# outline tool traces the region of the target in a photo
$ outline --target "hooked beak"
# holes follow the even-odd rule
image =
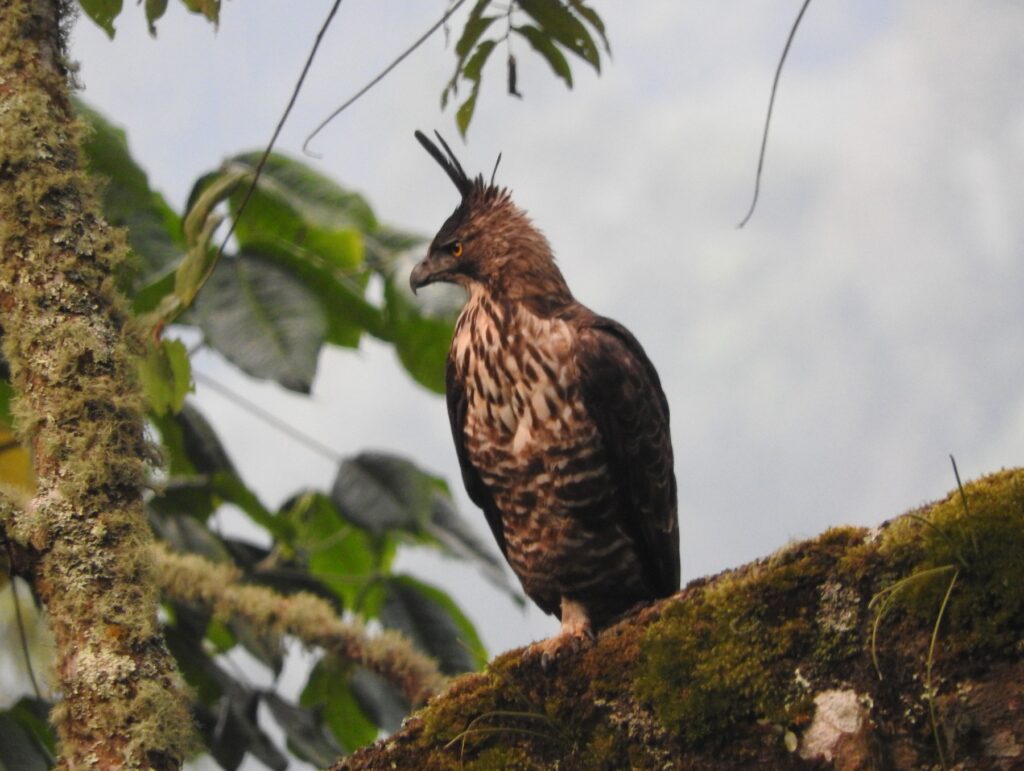
[[[415,266],[410,275],[410,287],[415,295],[419,288],[435,282],[446,280],[448,275],[454,268],[456,264],[455,258],[447,254],[435,254],[427,255]]]

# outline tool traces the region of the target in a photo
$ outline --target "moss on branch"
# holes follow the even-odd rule
[[[141,400],[133,359],[136,348],[126,304],[116,291],[112,274],[127,252],[124,236],[104,223],[93,185],[84,173],[80,152],[81,129],[71,109],[61,27],[62,4],[51,0],[7,0],[0,15],[0,318],[16,399],[12,407],[19,437],[30,449],[38,480],[38,491],[28,505],[7,517],[4,530],[30,555],[29,577],[47,609],[56,644],[56,684],[63,698],[52,715],[60,738],[60,765],[66,768],[179,768],[191,741],[191,722],[180,694],[174,664],[162,640],[156,616],[157,596],[140,491],[150,452],[144,437]]]
[[[1015,769],[1024,765],[1024,469],[995,474],[965,487],[967,505],[957,492],[875,529],[839,528],[738,569],[692,583],[676,596],[639,611],[602,633],[593,647],[559,661],[547,672],[519,650],[498,656],[484,673],[462,677],[408,721],[400,732],[339,762],[335,769],[545,769],[640,768],[733,769],[766,768],[913,769],[930,768]]]
[[[243,618],[259,629],[282,635],[292,635],[307,645],[321,647],[345,661],[356,662],[380,674],[400,688],[413,705],[420,705],[440,690],[445,680],[434,661],[418,651],[401,634],[385,631],[371,637],[358,621],[342,620],[325,600],[305,592],[285,596],[264,587],[239,583],[240,572],[231,565],[213,563],[198,556],[174,554],[162,544],[154,547],[161,591],[167,598],[201,605],[220,618]]]

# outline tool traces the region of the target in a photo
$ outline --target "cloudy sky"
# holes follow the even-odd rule
[[[734,566],[837,524],[874,524],[944,494],[955,485],[947,454],[954,453],[965,479],[1024,462],[1024,25],[1024,6],[1017,0],[868,0],[812,3],[790,55],[774,117],[759,210],[743,231],[735,227],[749,203],[762,122],[776,59],[800,3],[796,0],[749,0],[743,4],[594,2],[607,22],[614,55],[599,78],[574,62],[577,86],[570,92],[525,50],[519,50],[521,102],[504,95],[502,62],[491,62],[467,145],[455,144],[468,170],[489,170],[502,151],[500,177],[548,236],[577,298],[632,328],[658,367],[670,403],[679,488],[684,580]],[[260,146],[269,138],[330,2],[226,1],[219,32],[173,3],[154,40],[147,35],[141,9],[127,2],[113,43],[86,19],[77,24],[72,40],[86,100],[126,129],[133,152],[157,187],[179,208],[195,178],[235,152]],[[366,195],[382,219],[430,235],[458,203],[454,188],[412,138],[414,128],[455,133],[452,114],[439,112],[439,94],[454,64],[440,34],[316,140],[317,168]],[[371,447],[405,454],[456,483],[458,476],[443,400],[412,383],[387,347],[368,343],[361,352],[325,351],[311,400],[235,374],[213,354],[200,357],[197,367],[243,392],[343,454]],[[329,34],[278,148],[296,155],[309,130],[428,26],[444,7],[440,0],[346,0]],[[274,505],[301,486],[329,486],[334,467],[200,385],[197,398],[248,480]],[[533,610],[523,614],[460,565],[406,556],[400,566],[450,590],[475,620],[492,654],[553,633],[557,622]],[[462,495],[461,506],[486,532],[481,516]]]

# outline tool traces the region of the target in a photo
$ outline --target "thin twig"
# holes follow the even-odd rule
[[[811,0],[804,0],[800,10],[792,26],[777,65],[771,90],[769,104],[764,124],[756,174],[753,198],[748,211],[736,228],[743,228],[752,216],[757,205],[770,124],[778,86],[784,64],[798,28]]]
[[[302,432],[259,405],[207,375],[198,371],[193,371],[193,378],[229,399],[238,406],[331,462],[340,463],[342,459],[341,454],[314,438]]]
[[[214,263],[220,259],[257,185],[264,167],[289,115],[292,110],[321,42],[335,15],[340,5],[342,0],[335,0],[314,42],[301,73],[295,85],[288,103],[280,118],[271,138],[257,164],[251,180],[242,199],[241,203],[218,250]]]
[[[305,154],[311,157],[317,158],[321,156],[309,150],[309,144],[317,135],[324,128],[350,106],[374,87],[403,61],[416,50],[440,28],[445,25],[448,20],[466,0],[457,0],[433,25],[377,75],[364,86],[337,108],[326,118],[308,135],[303,144],[302,149]]]

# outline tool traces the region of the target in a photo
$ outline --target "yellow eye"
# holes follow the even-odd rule
[[[456,241],[451,245],[450,250],[452,255],[457,258],[462,256],[463,252],[463,246],[460,241]]]

